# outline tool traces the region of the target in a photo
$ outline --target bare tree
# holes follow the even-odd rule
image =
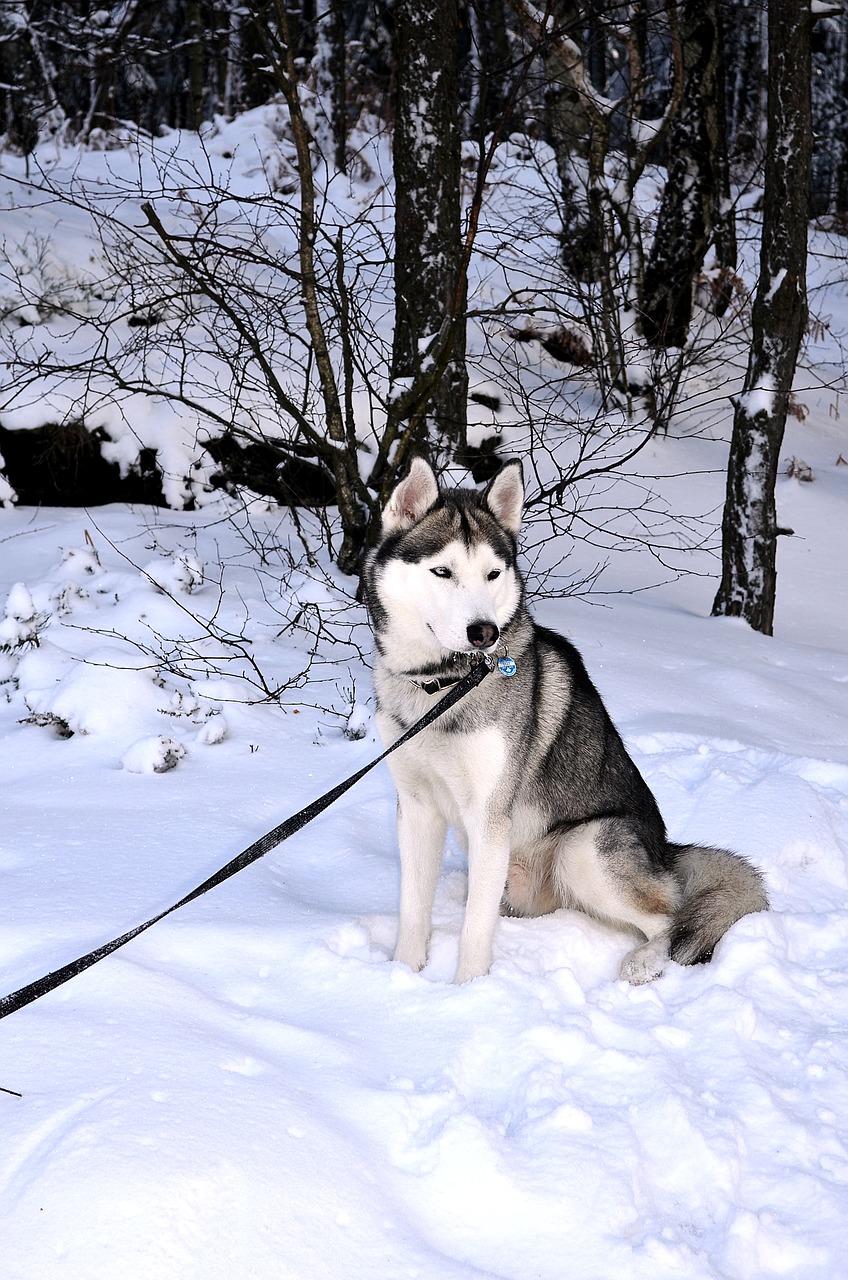
[[[345,6],[343,0],[329,0],[328,8],[318,16],[315,60],[316,86],[319,101],[315,124],[316,141],[325,159],[332,161],[339,173],[345,172],[347,165],[346,153],[347,113],[346,90],[347,82]]]
[[[307,472],[315,506],[338,505],[339,520],[325,525],[337,562],[345,573],[357,573],[396,475],[425,437],[425,416],[455,355],[466,312],[465,287],[495,140],[483,149],[460,236],[456,209],[457,261],[412,373],[402,384],[393,376],[391,326],[384,323],[391,297],[392,249],[383,188],[372,170],[362,186],[364,205],[350,204],[348,184],[318,161],[310,120],[314,99],[284,0],[265,0],[265,10],[253,14],[264,42],[263,65],[274,77],[281,98],[266,109],[278,137],[265,154],[267,190],[234,198],[218,160],[210,154],[182,170],[162,159],[156,184],[140,178],[99,190],[81,184],[61,187],[45,172],[34,184],[44,193],[76,204],[90,216],[101,237],[104,269],[86,295],[36,298],[29,287],[17,306],[20,322],[3,330],[14,371],[5,385],[4,404],[45,384],[61,385],[66,423],[102,422],[104,449],[109,450],[109,419],[118,418],[117,435],[133,431],[121,404],[138,395],[165,402],[204,427],[194,450],[199,465],[169,479],[166,500],[191,504],[208,481],[212,456],[225,460],[229,446],[262,453],[277,482],[273,495],[285,499],[286,477]],[[61,314],[76,325],[73,341],[47,351],[34,336],[27,318]],[[10,260],[4,273],[12,280],[18,268]],[[359,155],[360,177],[369,162]],[[368,151],[366,136],[360,131],[359,145]]]
[[[668,403],[657,410],[656,389],[676,382],[666,376],[665,360],[646,377],[651,358],[645,354],[641,323],[644,270],[643,220],[635,194],[647,167],[666,140],[680,104],[683,89],[682,50],[676,4],[654,14],[642,3],[628,7],[626,24],[601,15],[582,0],[548,0],[543,12],[527,0],[510,0],[526,32],[530,33],[543,51],[545,73],[551,85],[549,126],[558,169],[563,227],[563,265],[574,281],[578,304],[592,338],[596,376],[604,401],[628,400],[634,390],[655,419],[655,429],[668,419]],[[585,36],[600,25],[623,53],[626,67],[616,99],[592,82],[591,66],[599,60],[588,56]],[[656,43],[667,50],[667,90],[660,104],[648,98],[648,17],[656,23]]]
[[[811,9],[795,0],[771,0],[768,11],[768,125],[760,273],[753,311],[751,351],[743,390],[736,400],[722,528],[722,579],[712,613],[744,617],[755,630],[772,635],[775,609],[777,525],[775,502],[775,482],[790,393],[807,315],[806,288],[807,229],[811,163]]]
[[[638,456],[670,418],[691,361],[727,364],[727,328],[701,313],[682,350],[651,347],[639,327],[645,298],[643,236],[648,250],[656,219],[646,200],[656,189],[663,148],[674,158],[670,130],[687,125],[694,140],[711,82],[694,44],[687,54],[676,20],[700,21],[690,0],[663,7],[646,1],[624,9],[607,0],[549,0],[544,8],[513,0],[524,34],[510,27],[508,90],[497,122],[477,104],[477,169],[467,143],[461,181],[441,184],[450,218],[430,240],[428,166],[438,169],[428,136],[445,104],[453,128],[457,99],[438,77],[420,89],[435,96],[431,113],[421,97],[407,111],[406,153],[423,137],[409,180],[418,223],[398,215],[398,256],[394,253],[391,182],[373,114],[362,127],[338,114],[330,135],[316,138],[316,71],[333,60],[327,92],[340,73],[339,13],[352,32],[362,5],[321,7],[326,39],[314,60],[303,0],[252,0],[243,13],[233,0],[213,0],[216,14],[240,17],[229,49],[259,50],[252,62],[277,93],[262,109],[262,142],[250,192],[228,179],[228,123],[218,118],[204,127],[196,151],[168,159],[155,138],[132,135],[145,154],[144,178],[66,187],[46,174],[41,189],[52,198],[74,200],[102,229],[104,273],[72,297],[62,281],[43,299],[32,292],[37,245],[9,245],[9,272],[27,283],[2,330],[6,376],[2,406],[10,405],[21,388],[59,423],[97,431],[104,455],[133,467],[131,433],[144,453],[153,451],[132,420],[139,395],[171,402],[180,429],[192,434],[170,476],[157,462],[168,503],[201,502],[218,464],[226,483],[330,511],[322,524],[330,549],[345,572],[357,572],[397,473],[422,446],[459,456],[466,392],[448,418],[433,410],[450,381],[467,322],[473,335],[477,405],[492,404],[492,424],[476,462],[495,468],[498,447],[523,450],[540,488],[529,509],[543,514],[538,541],[582,526],[607,551],[605,528],[614,528],[617,549],[625,537],[603,497],[584,521],[585,497],[600,476],[635,472]],[[591,225],[589,271],[567,268],[554,229],[560,212],[564,228]],[[552,145],[535,128],[500,145],[502,126],[542,110],[544,78],[556,79],[548,120]],[[706,197],[695,221],[697,246],[674,285],[688,299],[705,232],[717,218]],[[630,513],[650,543],[660,518],[647,474]],[[418,38],[435,28],[432,11],[404,0]],[[481,43],[484,17],[503,14],[503,0],[480,1],[474,14]],[[396,316],[409,320],[403,343],[393,327],[394,285],[407,270]],[[39,327],[48,316],[60,317],[56,326],[67,346],[42,342]],[[451,22],[435,62],[456,69]],[[348,106],[376,110],[353,75]],[[494,208],[513,179],[516,195],[502,224]],[[347,176],[340,177],[331,160],[348,133]],[[531,64],[535,78],[519,111],[516,85]],[[590,145],[581,153],[580,119],[590,131]],[[403,373],[397,359],[402,345],[411,360]],[[355,73],[366,53],[347,54]],[[481,215],[487,226],[482,247],[476,237]],[[167,12],[183,11],[182,0],[167,0]],[[566,191],[569,164],[579,180]],[[476,407],[475,442],[484,434]],[[669,225],[675,192],[666,192]],[[703,528],[692,523],[690,546]],[[539,169],[526,181],[533,156]]]
[[[694,281],[701,268],[715,226],[721,192],[720,158],[725,149],[724,104],[719,92],[722,49],[719,0],[681,0],[679,5],[682,76],[680,104],[670,128],[668,143],[668,173],[645,273],[641,309],[643,332],[650,343],[668,347],[683,347],[691,320]]]
[[[459,18],[457,0],[399,0],[395,7],[395,100],[393,146],[395,189],[395,310],[393,378],[406,379],[417,377],[432,359],[430,348],[447,315],[452,317],[451,355],[432,392],[432,415],[436,433],[462,446],[465,440],[468,377],[465,365],[464,280],[461,275],[463,254],[460,226],[460,155],[458,64]],[[429,447],[423,430],[417,441],[420,450]]]

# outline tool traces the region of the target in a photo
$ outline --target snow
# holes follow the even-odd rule
[[[773,416],[776,391],[774,380],[770,374],[763,374],[755,385],[738,396],[737,400],[748,419],[752,421],[759,416],[769,418]]]
[[[622,1271],[637,1278],[838,1275],[846,1243],[848,1044],[844,1034],[848,953],[848,651],[844,627],[845,571],[827,523],[805,502],[807,547],[831,589],[815,615],[805,615],[806,562],[799,556],[781,576],[777,640],[704,615],[708,593],[698,581],[595,611],[575,601],[545,601],[538,614],[575,638],[678,838],[704,838],[742,849],[765,870],[774,910],[738,923],[707,967],[670,970],[657,984],[636,990],[615,979],[628,939],[576,913],[501,922],[492,974],[460,989],[450,985],[466,879],[461,855],[451,847],[439,886],[431,961],[421,976],[392,965],[397,885],[392,785],[383,766],[292,841],[69,984],[2,1022],[4,1095],[4,1276],[147,1277],[497,1277],[588,1277]],[[2,838],[4,987],[11,991],[170,904],[270,827],[378,754],[364,667],[347,659],[360,693],[335,717],[284,694],[281,707],[245,703],[239,678],[225,671],[217,680],[143,669],[137,645],[178,634],[199,644],[180,603],[234,635],[244,600],[260,660],[280,675],[298,659],[269,630],[283,599],[265,602],[223,512],[143,514],[117,507],[99,512],[93,557],[85,512],[4,510],[6,617],[45,613],[36,644],[21,642],[0,728],[8,798]],[[192,546],[196,562],[233,568],[223,598],[207,576],[186,598],[172,574]],[[49,711],[76,730],[70,738],[24,720],[26,709]],[[223,705],[229,733],[211,749],[202,726],[219,722]],[[811,487],[786,483],[786,495],[803,504]],[[85,584],[89,595],[62,595],[61,586]],[[155,543],[160,569],[141,553]],[[332,600],[332,581],[312,595]]]
[[[159,736],[141,739],[133,744],[121,758],[122,767],[132,773],[162,773],[176,767],[179,761],[186,753],[186,747],[172,738]]]
[[[767,1277],[819,1280],[845,1274],[848,1168],[848,644],[844,545],[847,471],[828,345],[810,363],[806,420],[789,420],[785,453],[808,459],[816,483],[778,479],[778,516],[796,535],[781,539],[775,638],[709,615],[717,565],[707,548],[688,553],[697,574],[656,584],[657,557],[646,547],[622,553],[644,513],[621,511],[623,488],[597,487],[598,512],[562,538],[575,579],[608,553],[603,606],[538,592],[536,615],[575,640],[677,837],[736,847],[765,871],[773,910],[737,923],[706,967],[671,969],[654,985],[634,989],[615,978],[628,938],[575,912],[500,923],[491,975],[459,988],[451,985],[465,890],[465,861],[452,843],[439,882],[431,960],[420,976],[392,963],[398,888],[392,781],[382,765],[289,842],[56,991],[1,1022],[3,1280],[192,1280],[328,1280],[563,1280]],[[0,768],[6,784],[0,846],[3,992],[14,990],[171,905],[257,838],[377,755],[364,614],[322,551],[310,565],[286,513],[205,492],[196,511],[0,509]],[[727,440],[699,421],[688,437],[651,440],[630,479],[716,529]],[[131,427],[175,454],[174,485],[187,484],[192,424],[128,403],[124,463],[131,465]],[[530,458],[525,428],[509,406],[508,363],[485,350],[474,332],[474,381],[508,406],[497,420],[509,448]],[[729,427],[732,371],[704,369],[686,412]],[[474,288],[529,285],[493,223],[481,238],[491,255]],[[220,127],[209,147],[274,152],[268,114]],[[515,177],[519,144],[509,144],[492,185]],[[56,259],[73,260],[80,227],[70,218]],[[538,387],[560,392],[536,351],[514,359],[539,364]],[[844,321],[844,288],[829,282],[827,298]]]

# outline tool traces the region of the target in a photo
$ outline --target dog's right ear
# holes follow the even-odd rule
[[[435,475],[432,469],[424,459],[417,457],[412,461],[408,474],[396,487],[383,511],[382,520],[382,530],[386,534],[409,528],[426,514],[438,499],[438,488]]]

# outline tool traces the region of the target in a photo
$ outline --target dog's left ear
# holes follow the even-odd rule
[[[524,494],[523,471],[522,463],[518,460],[512,460],[505,463],[484,491],[483,498],[484,504],[502,527],[515,536],[518,532],[521,522]]]
[[[397,485],[383,511],[382,518],[382,533],[386,534],[411,527],[415,523],[435,504],[438,498],[438,488],[436,478],[432,469],[424,459],[415,457],[405,478]]]

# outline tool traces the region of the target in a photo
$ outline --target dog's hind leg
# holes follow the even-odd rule
[[[558,845],[558,836],[554,834],[513,850],[511,854],[507,879],[500,910],[502,915],[524,917],[532,917],[547,914],[556,910],[562,905],[561,897],[553,881],[553,871]]]
[[[672,871],[653,865],[645,846],[627,820],[608,818],[586,823],[562,834],[554,868],[554,877],[564,904],[575,906],[611,923],[641,932],[646,939],[624,957],[620,969],[621,977],[636,985],[652,981],[662,974],[668,959],[673,916],[680,902],[680,887]]]
[[[431,800],[399,788],[398,811],[398,828],[401,874],[399,929],[393,958],[417,972],[425,966],[431,926],[432,909],[448,824]]]

